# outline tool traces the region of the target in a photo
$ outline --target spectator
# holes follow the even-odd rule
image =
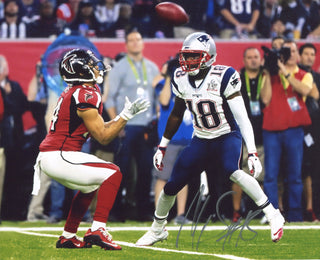
[[[17,1],[18,0],[7,0],[5,1],[4,12],[4,18],[0,20],[0,38],[5,39],[7,38],[12,39],[20,38],[21,39],[26,37],[26,25],[22,20],[21,22],[21,18],[19,15],[19,7]]]
[[[108,94],[108,98],[105,104],[109,115],[111,119],[115,118],[125,101],[127,95],[132,101],[141,96],[151,101],[151,107],[145,112],[130,121],[119,135],[119,142],[120,144],[115,153],[115,163],[120,167],[124,177],[120,190],[126,188],[127,192],[132,189],[135,191],[136,207],[137,216],[134,217],[139,220],[151,220],[150,201],[152,158],[153,149],[155,144],[150,144],[145,138],[148,128],[155,116],[155,95],[152,83],[154,79],[159,73],[158,67],[151,61],[143,56],[144,43],[141,34],[135,30],[126,35],[126,45],[127,55],[116,63],[114,67],[109,73],[107,85],[109,90]],[[122,192],[120,191],[117,196],[117,201],[112,213],[114,217],[120,220],[125,220],[125,210],[122,204]],[[129,183],[128,180],[133,174],[133,170],[131,166],[132,159],[135,159],[137,170],[136,183]]]
[[[312,75],[298,68],[297,64],[298,60],[298,52],[296,43],[292,41],[286,41],[283,46],[290,48],[291,52],[290,57],[286,60],[278,60],[279,74],[269,75],[270,68],[265,69],[266,79],[261,90],[261,96],[262,100],[265,105],[263,121],[263,140],[265,156],[265,167],[264,190],[273,206],[278,208],[278,192],[277,179],[279,172],[281,159],[284,158],[284,169],[288,198],[288,208],[286,218],[289,222],[296,221],[302,221],[302,206],[301,201],[302,197],[302,193],[301,166],[302,168],[304,126],[310,125],[311,121],[305,104],[302,98],[309,94],[312,88]]]
[[[260,11],[260,4],[259,0],[247,0],[238,2],[229,0],[223,0],[218,2],[218,6],[220,13],[220,38],[227,39],[234,38],[257,38],[256,25],[259,17]]]
[[[26,24],[28,24],[35,21],[36,20],[38,20],[40,15],[40,1],[38,0],[20,0],[19,3],[19,16],[22,17],[22,21]]]
[[[39,106],[38,113],[43,114],[39,116],[43,121],[38,123],[39,128],[38,133],[40,133],[39,138],[39,145],[47,133],[47,129],[49,126],[49,122],[46,122],[45,118],[45,114],[47,109],[48,88],[44,80],[43,75],[41,71],[41,62],[38,62],[36,66],[36,72],[29,84],[28,89],[28,95],[27,97],[29,102],[38,103]],[[41,188],[39,192],[38,196],[32,196],[28,208],[27,217],[27,221],[29,222],[44,221],[48,219],[48,216],[44,212],[44,202],[47,191],[49,189],[51,182],[51,178],[46,175],[41,175]]]
[[[56,15],[58,20],[58,26],[60,30],[61,31],[75,19],[77,12],[78,14],[79,5],[81,1],[82,0],[69,0],[65,3],[63,3],[58,6],[56,11]]]
[[[125,35],[129,32],[133,30],[132,19],[132,6],[126,3],[122,3],[120,7],[120,10],[119,17],[115,24],[114,25],[114,33],[113,37],[120,38],[125,38]]]
[[[133,0],[132,13],[132,22],[134,27],[141,33],[142,37],[147,38],[151,38],[155,37],[155,33],[158,31],[159,25],[155,11],[155,5],[156,5],[158,1],[150,0]]]
[[[192,115],[189,110],[186,110],[183,120],[179,129],[168,146],[166,153],[167,155],[164,160],[164,167],[162,172],[159,172],[154,169],[154,173],[156,180],[154,189],[155,195],[155,207],[158,200],[159,195],[164,186],[169,179],[175,162],[178,156],[185,147],[190,143],[193,132],[192,119]],[[175,95],[172,91],[171,86],[171,78],[175,69],[179,66],[177,55],[176,58],[172,59],[165,63],[161,71],[164,76],[155,87],[160,105],[160,115],[158,121],[158,135],[160,139],[164,132],[166,123],[174,105]],[[174,219],[174,223],[179,224],[187,224],[191,221],[185,218],[185,214],[188,192],[188,184],[177,194],[177,213]]]
[[[307,14],[307,18],[306,22],[303,27],[302,31],[301,38],[313,39],[314,38],[319,37],[319,33],[316,32],[320,30],[320,20],[319,11],[320,5],[319,7],[319,2],[310,0],[302,0],[301,3],[304,8],[305,9]]]
[[[54,12],[54,8],[52,4],[49,0],[44,0],[46,1],[41,2],[40,9],[40,18],[30,23],[27,28],[27,37],[32,38],[44,38],[53,37],[58,35],[60,31],[57,25],[57,19]]]
[[[5,170],[6,162],[5,157],[4,148],[1,144],[0,151],[0,224],[1,222],[1,208],[2,202],[3,188],[5,176]],[[0,55],[0,84],[3,85],[3,80],[4,82],[8,75],[8,65],[6,60],[4,56]],[[1,90],[0,92],[0,123],[2,126],[2,122],[4,115],[4,105],[3,94]]]
[[[206,14],[208,5],[207,0],[198,0],[196,5],[193,1],[176,0],[172,2],[174,2],[178,4],[184,8],[186,12],[189,16],[189,21],[186,25],[180,26],[174,26],[173,30],[174,32],[174,36],[175,38],[179,38],[184,39],[187,35],[196,31],[205,31],[206,18],[207,18]],[[166,36],[173,37],[169,34],[168,29],[166,29],[162,28],[162,26],[165,27],[170,28],[170,24],[160,24],[161,28],[161,30],[164,31]]]
[[[284,38],[280,36],[275,36],[277,37],[273,37],[271,42],[271,46],[273,50],[280,50],[283,45],[285,41],[285,39]]]
[[[293,39],[297,40],[301,38],[301,36],[302,30],[306,22],[307,18],[307,13],[305,9],[303,7],[300,2],[300,0],[286,0],[282,2],[282,6],[283,8],[280,14],[280,18],[281,22],[285,25],[285,30],[284,35],[286,35],[286,38]]]
[[[24,113],[30,109],[30,105],[19,83],[10,79],[8,75],[9,68],[5,57],[1,54],[0,59],[1,63],[1,76],[0,80],[1,88],[0,88],[4,106],[4,115],[1,124],[1,145],[4,149],[5,163],[1,166],[5,167],[5,178],[3,196],[3,203],[2,208],[4,211],[2,215],[9,219],[21,220],[25,219],[26,207],[31,185],[28,181],[32,170],[32,165],[30,165],[30,169],[26,166],[35,158],[32,158],[33,154],[28,150],[26,150],[26,137],[24,133],[24,129],[22,117]]]
[[[96,18],[98,21],[100,25],[99,34],[100,37],[114,37],[115,31],[114,26],[117,21],[118,21],[120,13],[120,9],[121,5],[122,4],[116,3],[116,0],[105,0],[100,2],[102,3],[98,4],[94,13]]]
[[[263,75],[262,61],[259,50],[253,47],[249,47],[245,49],[243,56],[243,61],[244,67],[240,70],[241,86],[241,92],[246,108],[247,112],[253,128],[255,142],[256,144],[257,152],[261,161],[262,165],[264,164],[264,155],[262,135],[262,129],[263,113],[262,113],[264,106],[260,98],[262,84],[265,78],[264,73]],[[233,182],[232,186],[232,190],[237,192],[233,194],[233,206],[234,210],[233,215],[233,222],[237,222],[238,220],[244,212],[240,212],[241,206],[241,199],[242,191],[239,185]],[[248,172],[247,161],[248,160],[246,147],[243,147],[242,158],[242,169],[246,172]],[[257,180],[261,183],[264,177],[264,169],[261,174]]]
[[[313,209],[313,189],[312,187],[314,183],[313,180],[317,183],[319,179],[320,167],[319,161],[320,155],[320,114],[319,101],[320,79],[320,74],[311,69],[315,61],[316,55],[316,49],[314,45],[310,43],[306,43],[299,48],[300,60],[300,67],[312,74],[314,82],[312,91],[316,92],[309,95],[306,100],[306,105],[308,109],[312,122],[311,126],[310,126],[305,129],[304,146],[304,153],[302,169],[302,175],[304,183],[305,206],[304,217],[304,221],[318,221]],[[314,191],[318,193],[315,188]],[[318,187],[316,184],[314,187]]]
[[[262,1],[259,18],[257,22],[257,26],[256,27],[259,34],[259,38],[268,38],[273,37],[272,32],[273,34],[276,27],[276,24],[274,29],[273,25],[279,18],[282,7],[279,5],[278,0],[264,0],[266,1]]]
[[[72,22],[69,27],[71,30],[76,32],[86,37],[95,37],[99,28],[99,23],[97,19],[94,14],[94,6],[92,2],[88,0],[84,0],[80,3],[79,7],[78,12],[75,18]]]

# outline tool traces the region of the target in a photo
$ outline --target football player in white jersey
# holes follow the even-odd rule
[[[185,148],[175,163],[171,177],[160,194],[154,215],[154,220],[150,230],[137,241],[135,245],[144,246],[151,245],[168,237],[168,233],[165,228],[169,212],[175,201],[176,195],[188,182],[195,174],[199,174],[205,170],[205,164],[213,160],[220,163],[216,166],[234,182],[238,184],[254,201],[267,217],[271,228],[271,238],[273,242],[279,241],[283,234],[283,226],[285,221],[279,210],[274,208],[256,180],[263,169],[257,154],[252,127],[240,92],[241,84],[240,77],[237,71],[230,66],[214,65],[217,53],[214,40],[206,33],[199,32],[191,34],[184,40],[179,59],[180,68],[176,69],[172,80],[173,88],[176,98],[174,107],[168,119],[165,131],[154,157],[154,165],[157,170],[161,171],[163,167],[162,161],[166,151],[166,147],[177,130],[183,118],[184,111],[187,107],[193,114],[194,136],[189,146]],[[240,161],[243,137],[248,151],[248,165],[250,173],[246,173],[240,169]]]

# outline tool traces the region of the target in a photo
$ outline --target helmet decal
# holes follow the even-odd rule
[[[72,54],[74,55],[67,56],[66,59],[65,57],[61,63],[61,67],[63,67],[67,72],[71,74],[75,74],[75,73],[72,62],[73,60],[74,58],[75,60],[76,54]]]

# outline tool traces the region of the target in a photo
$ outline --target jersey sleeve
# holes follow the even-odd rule
[[[84,89],[78,89],[74,92],[73,96],[78,110],[86,110],[91,108],[95,108],[99,109],[99,108],[101,101],[101,96],[97,91]]]
[[[183,99],[183,95],[181,89],[179,89],[179,87],[178,82],[182,75],[184,75],[186,74],[182,72],[179,68],[174,71],[173,76],[171,79],[171,88],[173,93],[178,97]]]
[[[233,68],[231,67],[229,67],[225,72],[223,75],[221,83],[221,95],[226,97],[227,98],[235,93],[240,91],[241,89],[241,81],[239,73]]]

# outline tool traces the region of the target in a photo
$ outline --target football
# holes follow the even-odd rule
[[[189,17],[184,8],[177,4],[170,2],[162,2],[158,4],[157,4],[155,8],[157,14],[161,19],[166,21],[174,25],[175,26],[179,26],[185,24],[189,21]]]

